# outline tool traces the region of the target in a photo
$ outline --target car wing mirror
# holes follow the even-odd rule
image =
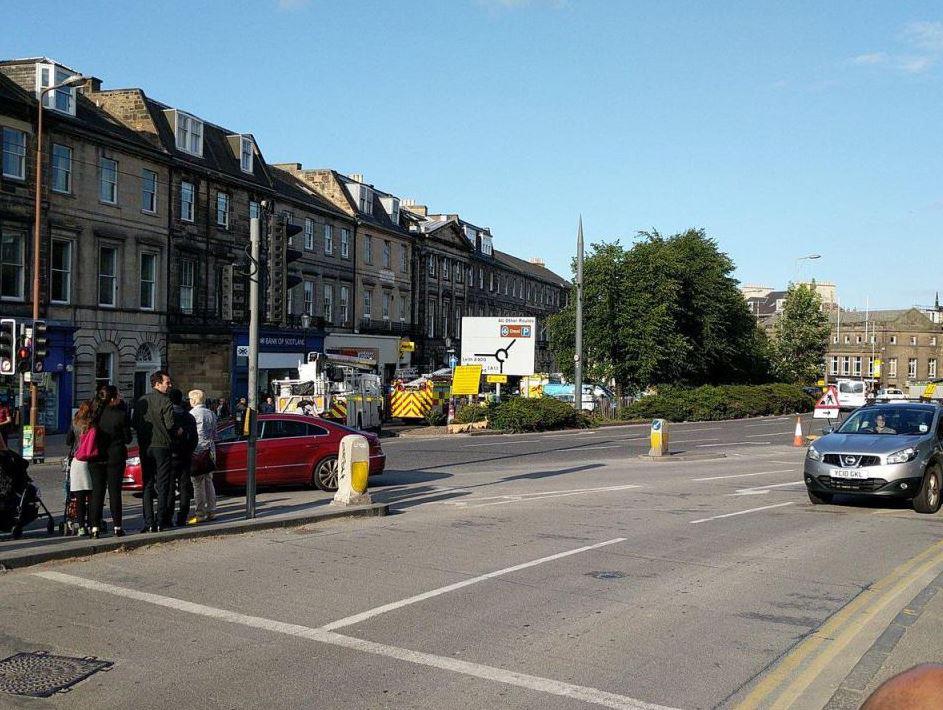
[[[822,435],[827,435],[831,433],[833,433],[834,429],[832,426],[826,426],[822,428]]]

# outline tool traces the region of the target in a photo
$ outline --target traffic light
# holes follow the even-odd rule
[[[23,341],[16,351],[15,367],[16,373],[24,373],[30,371],[32,363],[32,352],[30,347]]]
[[[266,279],[267,288],[268,320],[273,323],[284,324],[286,311],[287,290],[297,285],[301,280],[299,276],[288,277],[287,268],[289,264],[302,257],[303,251],[291,247],[291,239],[302,231],[302,227],[290,223],[286,215],[281,215],[275,222],[268,241]]]
[[[45,320],[33,320],[33,326],[32,349],[32,366],[31,371],[35,373],[43,373],[45,369],[44,361],[48,354],[48,345],[47,324]]]
[[[0,376],[6,376],[13,375],[15,371],[16,325],[15,319],[9,318],[0,319]]]

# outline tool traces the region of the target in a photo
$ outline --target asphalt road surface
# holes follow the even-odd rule
[[[646,426],[532,435],[385,440],[389,473],[371,484],[374,499],[392,503],[391,516],[173,544],[6,573],[0,576],[0,657],[31,650],[114,661],[112,669],[86,679],[65,696],[43,701],[0,696],[9,707],[402,708],[589,708],[821,707],[894,616],[943,569],[943,515],[920,516],[903,504],[869,504],[847,498],[828,506],[811,506],[801,483],[802,450],[791,447],[795,418],[773,418],[743,422],[678,425],[671,429],[672,447],[695,457],[656,464],[637,457],[647,449]]]

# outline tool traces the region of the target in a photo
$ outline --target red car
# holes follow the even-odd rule
[[[384,471],[386,457],[375,434],[360,431],[323,419],[291,414],[259,415],[259,435],[256,446],[256,481],[258,486],[279,485],[312,485],[324,491],[336,491],[338,476],[337,456],[341,439],[348,434],[360,434],[368,440],[370,451],[369,475],[379,475]],[[219,428],[216,446],[216,469],[213,476],[216,487],[245,488],[246,481],[247,440],[238,435],[232,423]],[[138,447],[129,447],[122,488],[127,491],[142,491],[143,485]]]

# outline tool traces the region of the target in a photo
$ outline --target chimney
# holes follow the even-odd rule
[[[404,208],[413,213],[426,218],[428,217],[428,209],[426,205],[417,204],[415,200],[409,199],[411,200],[404,200],[402,204]]]
[[[272,165],[287,172],[294,173],[302,172],[302,163],[291,162],[289,163],[273,163]]]
[[[529,263],[536,265],[540,267],[545,268],[545,263],[543,259],[539,257],[533,257],[529,259]]]
[[[90,76],[86,78],[86,81],[79,85],[78,89],[86,96],[90,94],[100,92],[102,82],[99,78]]]
[[[347,176],[352,180],[359,183],[363,183],[364,181],[363,174],[359,173],[352,173]]]

